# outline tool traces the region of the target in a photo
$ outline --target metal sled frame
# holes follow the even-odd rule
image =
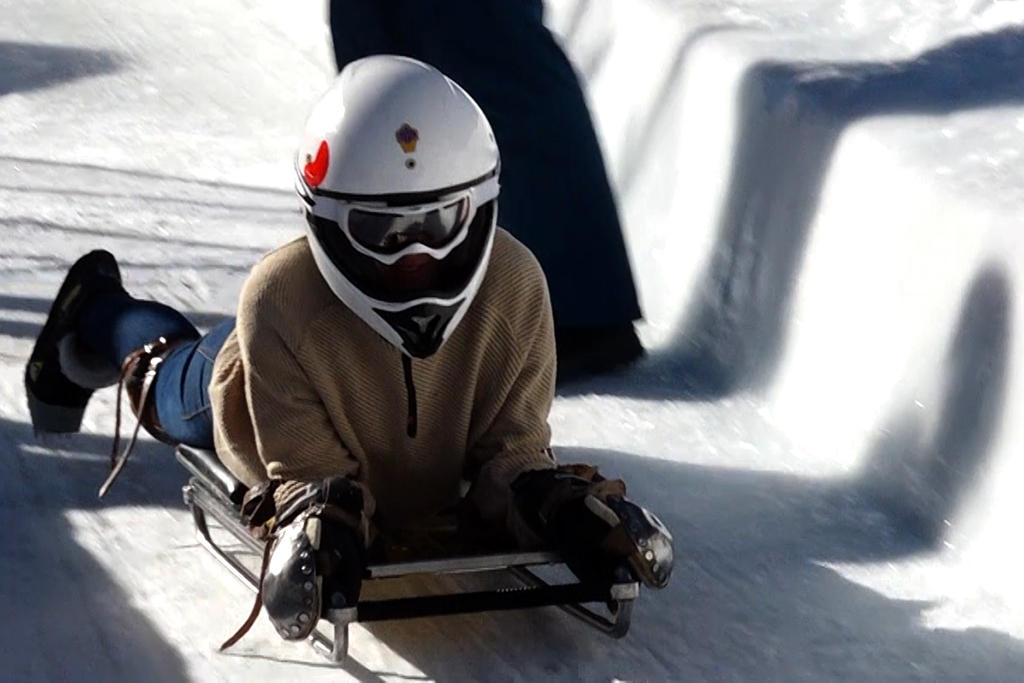
[[[629,630],[633,603],[639,593],[639,583],[632,581],[596,586],[579,583],[552,585],[532,571],[531,566],[564,564],[555,552],[511,552],[430,560],[369,565],[363,581],[419,574],[451,574],[506,570],[523,585],[517,588],[379,600],[361,600],[355,607],[328,611],[325,617],[333,626],[333,640],[317,629],[309,637],[312,646],[335,663],[343,663],[347,656],[349,623],[365,622],[490,611],[556,606],[598,630],[615,638],[622,638]],[[255,593],[258,589],[260,578],[233,553],[219,546],[211,536],[208,519],[212,518],[247,550],[258,556],[263,554],[264,543],[251,536],[239,519],[239,503],[245,487],[232,477],[211,453],[180,445],[176,453],[177,460],[193,475],[183,489],[184,501],[191,511],[199,543]],[[605,603],[609,612],[608,617],[587,607],[583,603]]]

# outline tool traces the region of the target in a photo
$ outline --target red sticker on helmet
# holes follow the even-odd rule
[[[407,123],[403,123],[403,125],[396,131],[395,136],[397,142],[405,153],[410,153],[415,152],[419,136],[417,130]]]
[[[312,187],[317,187],[325,178],[327,173],[329,162],[329,149],[326,141],[321,141],[317,151],[317,155],[313,159],[308,153],[306,156],[306,161],[303,171],[303,176],[307,184]]]

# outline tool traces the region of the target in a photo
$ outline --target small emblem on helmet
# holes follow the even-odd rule
[[[405,123],[395,132],[395,138],[405,154],[411,153],[415,152],[419,137],[417,130],[407,123]]]
[[[305,162],[303,169],[303,176],[306,183],[312,187],[317,187],[322,183],[327,173],[329,162],[329,149],[326,141],[321,141],[315,158],[308,154],[306,155]]]

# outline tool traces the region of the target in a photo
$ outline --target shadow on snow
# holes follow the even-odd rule
[[[704,467],[654,460],[616,451],[567,448],[558,450],[563,461],[597,462],[606,474],[627,478],[632,496],[649,504],[674,532],[678,565],[670,587],[663,592],[642,591],[628,638],[614,642],[553,609],[501,615],[466,616],[366,625],[370,632],[427,675],[446,680],[483,680],[493,677],[497,660],[527,679],[726,680],[1014,680],[1024,668],[1024,643],[987,628],[958,632],[924,627],[921,617],[934,603],[891,599],[854,583],[819,563],[893,560],[927,550],[930,544],[874,505],[860,481],[817,481],[788,475]]]
[[[111,51],[53,45],[47,45],[6,41],[0,41],[0,89],[0,97],[11,93],[37,90],[79,79],[116,72],[123,67],[125,60],[123,56]]]
[[[25,446],[33,441],[30,426],[0,417],[0,444],[4,445],[0,466],[0,503],[5,513],[0,532],[0,598],[7,627],[0,638],[0,653],[5,665],[5,680],[145,680],[178,681],[188,679],[186,663],[153,626],[150,617],[135,607],[102,566],[76,542],[64,513],[69,510],[99,508],[96,491],[106,469],[103,458],[109,450],[109,438],[83,435],[67,439],[64,445],[75,457],[26,452]],[[140,442],[137,462],[105,505],[180,506],[181,473],[170,471],[167,449]],[[122,561],[131,562],[130,551],[123,551]]]

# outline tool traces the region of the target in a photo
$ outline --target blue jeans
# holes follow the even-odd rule
[[[209,386],[215,358],[235,323],[231,317],[203,335],[178,311],[159,302],[138,300],[122,291],[101,296],[88,303],[77,321],[76,334],[85,347],[119,367],[127,355],[162,336],[170,340],[188,340],[176,347],[164,358],[151,391],[160,425],[168,437],[180,443],[203,448],[213,449],[213,428],[209,394]]]

